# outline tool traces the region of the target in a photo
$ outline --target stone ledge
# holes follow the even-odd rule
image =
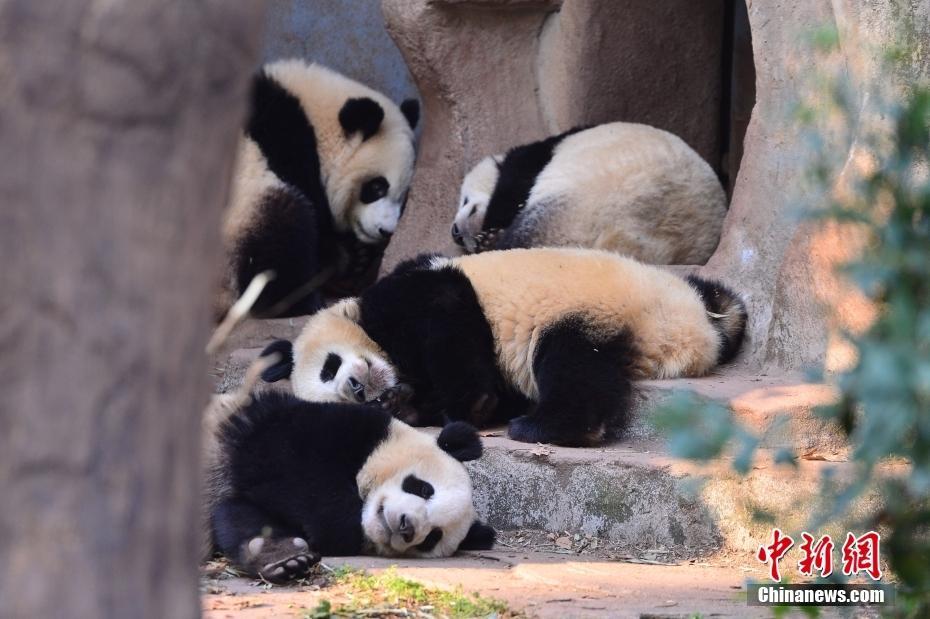
[[[785,530],[802,529],[821,506],[821,478],[828,469],[835,480],[852,479],[853,465],[847,462],[800,460],[797,467],[773,464],[773,450],[760,449],[751,471],[743,477],[733,471],[728,457],[703,465],[674,458],[653,442],[629,441],[599,448],[573,448],[517,443],[491,432],[485,439],[485,456],[468,465],[474,482],[476,505],[481,516],[502,530],[526,529],[550,532],[567,532],[596,537],[615,551],[638,555],[645,551],[664,553],[671,560],[706,556],[720,550],[753,551],[770,532],[773,522]],[[842,534],[842,527],[862,516],[877,500],[875,492],[862,499],[847,512],[847,522],[830,524],[823,532]],[[881,471],[889,476],[901,473],[902,464],[886,464]]]
[[[738,421],[760,437],[762,447],[795,449],[799,454],[815,454],[832,459],[844,458],[847,447],[846,438],[838,427],[816,415],[816,408],[833,402],[837,394],[832,386],[810,382],[799,373],[759,372],[736,367],[726,367],[707,377],[640,381],[634,421],[630,431],[630,437],[641,439],[658,437],[652,422],[653,411],[677,391],[693,392],[699,399],[729,407]]]

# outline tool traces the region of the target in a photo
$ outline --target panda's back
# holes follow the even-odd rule
[[[509,232],[515,246],[582,246],[619,252],[653,264],[704,263],[716,246],[726,209],[725,194],[711,167],[680,138],[663,130],[636,123],[611,123],[591,128],[568,136],[558,144],[549,163],[536,179],[527,204]]]
[[[672,273],[604,251],[582,249],[537,248],[490,252],[452,259],[470,280],[492,329],[500,361],[518,388],[527,396],[536,396],[531,367],[536,347],[547,329],[565,317],[580,316],[595,336],[612,337],[625,329],[631,333],[641,357],[638,369],[644,377],[662,377],[683,374],[702,374],[712,367],[716,359],[718,336],[706,316],[704,305],[689,284]]]

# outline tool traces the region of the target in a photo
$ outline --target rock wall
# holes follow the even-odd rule
[[[388,30],[402,51],[423,98],[426,123],[408,209],[385,261],[387,269],[401,259],[424,250],[455,252],[447,231],[463,174],[481,156],[576,125],[611,120],[645,121],[678,133],[714,165],[719,166],[721,43],[724,2],[628,0],[382,0]],[[749,368],[797,369],[825,361],[838,367],[849,360],[832,335],[834,309],[848,321],[861,322],[869,309],[832,275],[834,264],[855,253],[860,239],[843,232],[819,230],[797,218],[807,160],[793,112],[798,97],[817,69],[805,42],[816,25],[836,25],[840,35],[840,63],[846,65],[861,94],[872,81],[885,79],[876,62],[904,25],[911,27],[915,50],[911,78],[928,76],[927,36],[930,31],[930,2],[923,0],[882,1],[878,0],[748,0],[747,5],[755,61],[756,101],[743,143],[744,151],[723,236],[716,253],[700,272],[727,282],[745,296],[750,309],[749,341],[740,363]],[[859,96],[860,114],[870,114],[868,97]],[[849,150],[853,143],[837,143],[837,148]]]
[[[397,48],[386,33],[379,0],[269,0],[265,27],[263,60],[268,61],[282,58],[299,57],[322,63],[387,94],[395,102],[417,95],[411,77]]]

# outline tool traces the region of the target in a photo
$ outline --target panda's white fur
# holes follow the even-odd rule
[[[475,194],[478,210],[461,203],[455,218],[464,245],[470,253],[482,249],[481,239],[490,237],[486,248],[505,249],[515,247],[571,246],[601,249],[623,254],[651,264],[704,264],[716,248],[726,212],[726,196],[711,167],[679,137],[662,130],[642,124],[615,122],[564,135],[552,148],[551,157],[539,172],[508,167],[506,155],[494,157],[503,167],[491,171],[488,157],[479,162],[463,184],[462,199]],[[488,210],[497,208],[486,190],[488,179],[492,178],[495,186],[504,174],[536,174],[524,203],[510,205],[518,210],[511,224],[502,230],[488,230],[485,221]]]
[[[539,398],[538,386],[533,375],[532,363],[540,337],[546,328],[568,315],[582,312],[591,331],[609,335],[624,327],[630,330],[641,354],[635,367],[637,378],[657,379],[704,375],[716,365],[721,340],[700,298],[685,280],[665,270],[606,252],[580,249],[541,248],[533,250],[495,251],[480,255],[432,259],[431,269],[456,268],[466,275],[474,288],[493,333],[499,361],[506,375],[524,395],[534,400]],[[515,275],[501,278],[502,270]]]
[[[478,250],[476,239],[480,233],[490,199],[498,179],[499,171],[498,166],[503,159],[503,155],[492,155],[484,158],[467,173],[462,182],[459,199],[459,207],[453,222],[453,236],[457,242],[462,242],[467,252],[474,252]]]

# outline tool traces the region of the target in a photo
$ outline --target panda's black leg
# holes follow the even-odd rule
[[[467,323],[456,322],[435,316],[429,323],[425,345],[429,365],[427,369],[434,392],[428,400],[433,402],[434,417],[446,416],[449,420],[464,420],[478,427],[484,427],[492,418],[498,404],[496,359],[492,343],[469,329]]]
[[[213,534],[217,545],[222,553],[250,575],[257,576],[274,583],[283,583],[305,576],[320,559],[320,555],[312,551],[307,540],[294,528],[280,525],[255,506],[245,501],[231,499],[219,503],[214,509],[211,520]]]
[[[579,318],[569,318],[547,329],[537,347],[533,368],[539,392],[539,400],[533,413],[512,420],[509,427],[509,435],[512,439],[527,442],[545,442],[566,445],[591,445],[601,441],[609,427],[624,425],[631,406],[632,393],[631,368],[637,353],[629,332],[622,332],[609,336],[598,336]]]
[[[317,289],[323,283],[322,279],[325,275],[319,252],[319,233],[316,215],[316,206],[295,189],[280,189],[268,193],[257,211],[254,225],[238,242],[234,255],[234,273],[239,293],[243,293],[255,276],[266,271],[274,271],[274,276],[265,287],[251,309],[253,316],[264,318],[288,317],[311,314],[321,307],[322,300]]]

